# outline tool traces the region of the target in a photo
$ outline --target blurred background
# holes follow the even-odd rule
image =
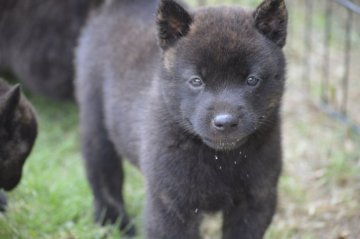
[[[288,40],[285,49],[288,61],[287,74],[287,90],[284,98],[283,119],[284,168],[280,183],[278,211],[266,236],[267,239],[360,239],[360,61],[360,0],[288,0],[289,20]],[[0,214],[0,239],[25,238],[54,238],[58,239],[107,238],[119,238],[119,232],[113,227],[100,228],[92,223],[92,199],[85,177],[80,153],[77,108],[73,102],[54,101],[27,92],[28,97],[37,110],[40,127],[40,133],[34,149],[25,166],[23,179],[18,188],[9,194],[9,206],[7,214]],[[126,174],[125,193],[128,209],[134,219],[134,223],[140,228],[144,194],[142,177],[137,170],[126,164]],[[261,0],[235,0],[231,1],[203,0],[188,0],[189,5],[239,4],[243,6],[256,7]]]

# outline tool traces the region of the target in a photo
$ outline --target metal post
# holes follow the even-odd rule
[[[311,89],[310,75],[311,77],[311,60],[312,40],[312,26],[313,6],[313,1],[311,0],[306,0],[305,3],[305,26],[304,37],[305,49],[305,53],[303,57],[303,63],[305,67],[304,66],[303,78],[306,84],[306,88],[309,93]]]
[[[332,19],[332,1],[326,1],[325,25],[324,46],[324,55],[323,72],[323,76],[321,88],[321,102],[326,104],[329,103],[329,97],[328,93],[329,89],[329,80],[330,76],[329,72],[330,68],[330,45],[331,41]]]
[[[348,15],[347,16],[346,29],[345,38],[346,36],[345,45],[345,52],[344,65],[345,69],[344,70],[344,74],[342,83],[343,91],[343,98],[341,111],[345,116],[347,113],[348,91],[349,87],[349,74],[350,70],[351,52],[351,45],[352,31],[353,13],[352,11],[348,9],[347,11]]]

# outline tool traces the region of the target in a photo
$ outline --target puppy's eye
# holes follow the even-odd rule
[[[189,83],[192,87],[197,88],[201,87],[205,84],[204,83],[200,77],[196,76],[192,77],[189,81]]]
[[[260,83],[260,78],[259,78],[255,76],[249,76],[247,79],[247,84],[250,86],[254,86],[258,85],[259,81]]]

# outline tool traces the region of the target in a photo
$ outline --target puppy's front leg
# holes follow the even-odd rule
[[[145,233],[147,239],[200,239],[199,235],[198,228],[199,223],[197,219],[197,215],[192,215],[191,211],[185,209],[181,210],[174,205],[172,201],[166,201],[168,200],[164,194],[153,195],[149,192],[146,200],[145,215],[145,219],[146,223],[145,228],[146,232]]]
[[[272,191],[263,197],[257,198],[252,197],[245,203],[238,206],[226,214],[224,220],[224,224],[223,231],[224,235],[223,239],[234,239],[238,238],[245,239],[261,239],[264,235],[267,228],[271,222],[274,212],[276,208],[276,192]]]

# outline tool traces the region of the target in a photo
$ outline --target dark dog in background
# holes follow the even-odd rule
[[[88,178],[93,192],[96,218],[101,223],[112,222],[121,219],[121,226],[130,235],[135,234],[124,207],[122,192],[123,173],[121,159],[126,158],[139,166],[145,177],[147,191],[145,213],[145,227],[146,237],[152,239],[196,239],[200,238],[247,239],[261,239],[272,220],[276,205],[278,179],[281,171],[281,137],[280,110],[285,81],[285,61],[282,48],[285,44],[287,32],[287,12],[284,0],[265,0],[254,10],[246,10],[240,7],[205,7],[189,12],[173,0],[161,0],[159,7],[156,0],[110,1],[88,22],[82,34],[76,56],[76,89],[80,112],[83,155],[85,159]],[[208,226],[212,220],[219,220],[215,227]],[[158,7],[156,25],[152,17]]]
[[[11,75],[22,82],[25,87],[29,88],[32,92],[41,94],[45,96],[57,99],[71,99],[73,96],[73,66],[74,48],[77,42],[79,34],[90,10],[98,5],[101,0],[2,0],[0,2],[0,74],[7,75]]]
[[[23,95],[21,95],[19,85],[11,86],[4,81],[0,79],[0,190],[4,190],[8,191],[13,189],[20,181],[22,173],[22,169],[26,159],[30,153],[37,135],[37,123],[35,113],[31,105]],[[4,193],[0,197],[0,209],[5,210],[6,199]]]

